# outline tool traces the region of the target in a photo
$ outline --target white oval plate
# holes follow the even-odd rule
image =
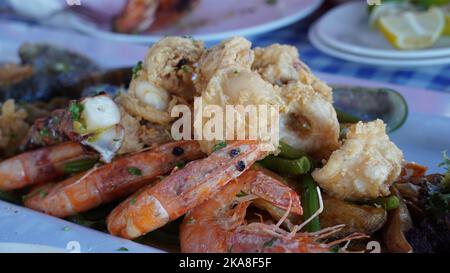
[[[384,58],[407,59],[439,57],[446,57],[450,56],[450,37],[441,37],[433,47],[428,49],[405,51],[394,49],[378,31],[369,27],[368,21],[367,6],[366,1],[357,1],[341,5],[328,12],[327,14],[321,17],[317,23],[317,34],[323,42],[341,51],[353,54],[364,55],[369,57]]]
[[[407,59],[403,58],[373,57],[343,51],[335,47],[331,46],[321,39],[317,33],[317,29],[316,24],[310,28],[308,35],[310,42],[318,49],[323,52],[332,56],[349,61],[366,64],[373,65],[395,67],[409,67],[413,66],[417,67],[422,66],[427,66],[449,64],[450,62],[450,54],[445,57],[423,58],[417,58]]]
[[[267,4],[267,0],[229,0],[225,1],[213,0],[202,0],[197,8],[183,18],[176,25],[149,35],[132,35],[116,33],[87,21],[76,17],[70,16],[70,24],[78,30],[99,38],[136,43],[152,43],[157,41],[163,37],[169,35],[189,35],[207,42],[220,40],[239,35],[244,36],[249,36],[271,31],[278,28],[291,24],[309,15],[319,7],[323,0],[277,0],[275,5]]]

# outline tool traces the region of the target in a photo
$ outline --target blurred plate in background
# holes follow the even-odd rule
[[[225,1],[209,0],[202,0],[199,5],[189,14],[184,17],[175,25],[160,31],[150,34],[141,34],[131,35],[112,32],[110,25],[103,27],[75,16],[70,16],[69,25],[78,30],[99,38],[136,43],[152,43],[157,41],[163,37],[170,35],[189,35],[207,42],[215,41],[239,35],[246,36],[250,36],[267,32],[289,25],[309,15],[320,6],[323,0],[249,0],[245,1],[239,0],[229,0]]]

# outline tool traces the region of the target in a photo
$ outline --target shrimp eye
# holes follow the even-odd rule
[[[245,170],[246,165],[244,161],[239,161],[236,167],[237,167],[237,170],[242,172],[243,171]]]
[[[180,147],[174,147],[172,153],[175,156],[179,156],[183,155],[184,151],[184,149]]]

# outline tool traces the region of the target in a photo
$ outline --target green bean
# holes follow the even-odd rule
[[[337,114],[337,116],[339,123],[357,123],[361,120],[359,118],[351,114],[350,114],[338,109],[335,109]]]
[[[302,181],[304,189],[302,196],[303,216],[304,221],[311,217],[315,213],[319,210],[319,198],[317,190],[317,184],[310,175],[305,175]],[[318,216],[310,221],[306,226],[307,231],[314,232],[320,230],[320,221]]]
[[[266,168],[276,172],[282,175],[287,175],[285,174],[294,175],[300,175],[308,173],[312,169],[312,164],[309,158],[305,156],[301,157],[297,159],[293,160],[286,159],[270,155],[264,159],[259,162],[262,166]]]
[[[88,170],[94,167],[94,166],[98,161],[98,159],[94,158],[84,158],[86,159],[82,159],[69,162],[63,165],[63,169],[65,173],[70,174],[83,172]]]
[[[308,155],[306,153],[291,146],[281,141],[279,143],[280,154],[279,152],[278,156],[287,159],[297,159]]]
[[[399,201],[398,197],[394,195],[390,195],[392,196],[378,198],[374,200],[371,202],[373,205],[380,206],[386,210],[392,210],[398,208],[400,202]]]

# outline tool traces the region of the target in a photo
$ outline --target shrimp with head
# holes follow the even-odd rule
[[[182,252],[189,253],[193,252],[200,253],[222,253],[231,252],[235,253],[244,252],[251,253],[272,252],[294,252],[298,253],[319,252],[331,252],[331,247],[343,241],[365,236],[356,234],[344,239],[328,243],[321,241],[338,231],[341,227],[337,227],[314,233],[297,233],[296,228],[289,232],[280,228],[281,223],[286,220],[288,213],[302,215],[302,210],[298,194],[288,186],[280,181],[271,173],[264,169],[252,168],[233,181],[228,184],[214,197],[187,213],[180,228],[180,240]],[[253,201],[262,199],[276,207],[286,211],[285,215],[279,219],[277,225],[265,222],[255,222],[247,223],[245,218],[247,209]]]
[[[25,199],[25,206],[58,217],[65,217],[69,216],[92,209],[98,206],[128,195],[134,192],[155,180],[158,176],[163,175],[171,171],[179,162],[191,161],[205,156],[200,150],[197,142],[193,141],[183,141],[165,144],[149,150],[121,157],[108,164],[99,167],[95,167],[85,173],[73,176],[57,184],[49,183],[37,188],[28,195]]]
[[[312,174],[314,178],[322,188],[330,194],[341,199],[361,200],[374,199],[381,196],[386,196],[390,194],[389,188],[401,173],[403,156],[402,152],[394,143],[390,141],[385,129],[385,124],[380,120],[367,123],[360,122],[349,128],[345,142],[341,148],[333,152],[326,164],[320,169],[316,169]]]
[[[207,158],[191,162],[184,167],[175,171],[155,185],[151,185],[143,189],[123,202],[111,212],[107,219],[108,230],[111,234],[130,239],[136,238],[163,226],[169,222],[176,219],[213,196],[225,185],[240,175],[258,160],[266,156],[266,152],[262,151],[260,143],[253,141],[236,141],[229,144],[225,147],[212,153]]]

